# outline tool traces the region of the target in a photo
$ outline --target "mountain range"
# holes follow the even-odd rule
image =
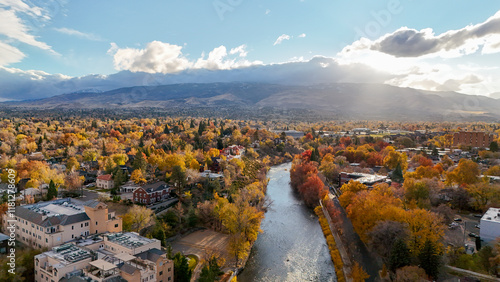
[[[287,85],[268,83],[229,82],[225,83],[187,83],[151,86],[126,87],[103,92],[92,90],[60,95],[42,99],[17,102],[6,102],[1,105],[9,107],[55,109],[89,109],[106,108],[110,109],[151,108],[220,108],[236,110],[240,108],[248,110],[265,108],[286,109],[302,109],[319,113],[324,116],[333,116],[345,119],[390,119],[413,120],[475,120],[496,121],[500,120],[500,99],[462,94],[455,92],[436,92],[397,87],[384,84],[358,83],[337,83],[309,85]]]

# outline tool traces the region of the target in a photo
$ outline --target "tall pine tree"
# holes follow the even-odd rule
[[[390,270],[394,272],[397,269],[410,264],[410,251],[403,239],[398,239],[394,244],[389,259],[389,266]]]
[[[438,253],[437,247],[428,239],[425,243],[423,248],[418,257],[419,259],[421,269],[422,268],[425,270],[426,274],[435,279],[439,276],[439,269],[441,262],[441,257]]]

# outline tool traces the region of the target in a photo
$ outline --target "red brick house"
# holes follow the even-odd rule
[[[146,204],[150,204],[163,201],[170,197],[170,186],[163,181],[145,185],[133,191],[133,198],[134,202],[139,203]]]
[[[110,189],[114,187],[114,184],[111,173],[106,175],[102,175],[98,176],[96,182],[96,186],[99,188]]]

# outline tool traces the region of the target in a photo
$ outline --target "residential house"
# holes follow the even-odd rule
[[[97,187],[100,188],[106,189],[110,189],[114,187],[114,184],[111,173],[106,175],[101,175],[97,177],[96,184]]]
[[[154,183],[145,185],[133,191],[133,201],[137,203],[148,204],[152,204],[158,202],[162,202],[170,197],[170,186],[163,181]]]

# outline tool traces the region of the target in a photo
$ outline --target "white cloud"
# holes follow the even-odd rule
[[[0,10],[0,33],[12,39],[46,50],[50,50],[51,48],[50,46],[43,42],[38,41],[34,36],[29,33],[29,29],[21,20],[15,13],[13,10]]]
[[[107,53],[113,56],[114,60],[115,69],[120,70],[128,70],[134,72],[159,73],[177,73],[189,69],[226,70],[263,64],[261,61],[251,61],[244,59],[247,56],[246,45],[241,45],[235,48],[230,49],[229,54],[226,47],[222,45],[209,52],[208,57],[204,53],[195,61],[190,61],[182,52],[182,46],[174,45],[157,41],[153,41],[147,45],[144,49],[124,48],[120,48],[113,42]]]
[[[303,33],[299,35],[298,34],[298,38],[304,38],[307,36],[305,35],[307,34]]]
[[[126,48],[121,49],[116,46],[116,44],[111,44],[111,47],[108,51],[108,53],[113,53],[114,63],[115,69],[120,70],[129,70],[133,72],[162,73],[174,73],[179,72],[188,68],[192,65],[182,54],[182,46],[172,45],[158,41],[154,41],[147,44],[146,48],[142,49]]]
[[[43,14],[44,10],[42,8],[34,6],[35,7],[31,7],[22,1],[20,0],[0,0],[0,7],[5,8],[3,7],[9,8],[14,11],[24,13],[32,16],[43,17],[47,18],[48,20],[48,16]]]
[[[2,66],[21,61],[25,56],[25,54],[23,53],[18,49],[10,45],[4,43],[0,41],[0,66]]]
[[[22,43],[27,44],[50,52],[57,55],[48,44],[42,41],[39,41],[32,33],[33,25],[38,26],[50,19],[50,15],[41,7],[33,6],[19,0],[0,0],[0,35],[6,38],[0,41],[0,47],[2,51],[0,54],[0,66],[18,62],[26,56],[13,44]]]
[[[245,49],[246,49],[246,45],[244,44],[237,47],[231,49],[230,52],[231,55],[235,54],[239,54],[240,57],[246,57],[248,53]]]
[[[265,14],[265,15],[269,15],[271,12],[271,10],[270,9],[266,9]]]
[[[273,45],[274,46],[282,43],[282,41],[286,40],[290,40],[291,37],[290,36],[286,34],[283,34],[277,38]]]
[[[459,57],[476,53],[482,48],[482,53],[485,54],[500,52],[500,11],[482,23],[468,26],[458,30],[451,30],[436,36],[431,28],[419,30],[403,27],[390,34],[387,34],[373,41],[363,38],[344,48],[341,53],[354,52],[364,50],[370,50],[387,54],[396,57],[439,57],[448,58]]]
[[[101,41],[102,39],[98,36],[91,33],[87,33],[79,31],[74,29],[68,28],[62,27],[64,28],[54,28],[54,30],[63,34],[74,36],[89,40],[96,41]]]

